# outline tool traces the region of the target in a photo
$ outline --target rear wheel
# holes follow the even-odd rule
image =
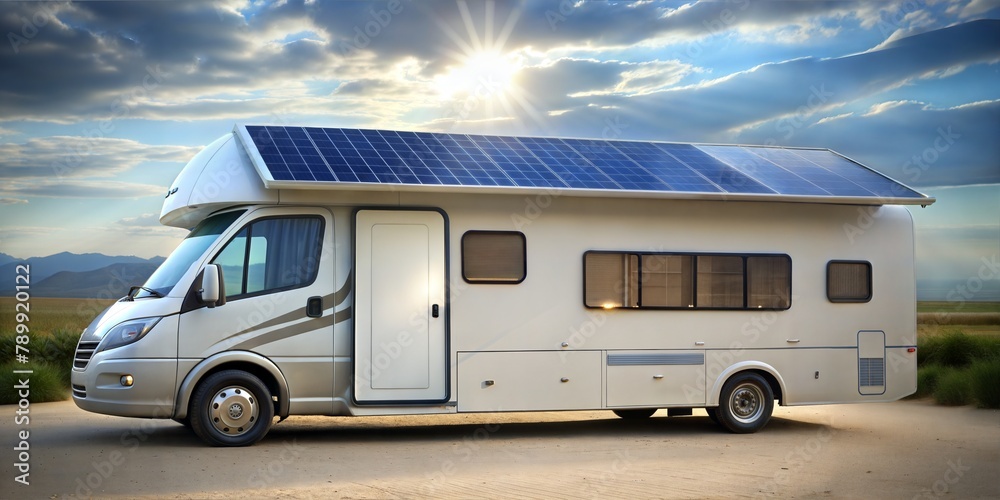
[[[724,428],[734,433],[753,433],[764,427],[768,422],[773,410],[774,400],[773,391],[765,379],[756,373],[747,372],[734,375],[724,384],[720,398],[720,405],[714,409],[717,420]]]
[[[226,370],[211,375],[201,382],[192,397],[189,418],[192,429],[199,438],[213,446],[243,446],[252,445],[264,437],[268,431],[274,415],[274,408],[270,393],[265,384],[255,375],[239,370]]]
[[[720,426],[720,422],[718,417],[716,413],[716,408],[705,408],[706,411],[708,416],[712,422]]]
[[[617,409],[613,411],[616,415],[624,419],[643,419],[651,417],[657,410],[656,408],[646,408],[644,409]]]

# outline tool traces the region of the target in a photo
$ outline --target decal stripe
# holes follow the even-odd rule
[[[233,346],[229,349],[238,350],[248,350],[256,348],[269,343],[274,342],[295,336],[304,333],[320,329],[332,327],[336,323],[344,321],[351,318],[352,312],[350,307],[341,311],[313,320],[305,321],[276,330],[248,339]]]
[[[235,333],[221,340],[220,343],[237,336],[258,330],[291,322],[306,316],[305,306],[260,323],[243,330]],[[323,297],[322,300],[326,305],[332,298],[334,302],[333,307],[334,309],[346,300],[351,293],[351,289],[352,277],[350,273],[341,288],[334,293]],[[346,319],[351,317],[350,307],[348,309]],[[334,322],[340,322],[342,319],[338,319]]]

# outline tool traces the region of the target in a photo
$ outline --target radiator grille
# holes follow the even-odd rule
[[[880,387],[885,385],[884,358],[859,358],[859,385],[862,387]]]
[[[74,359],[74,368],[83,369],[87,366],[91,358],[94,354],[99,344],[99,341],[81,341],[78,346]]]
[[[78,398],[85,399],[86,397],[86,387],[74,384],[72,386],[72,392],[74,396]]]

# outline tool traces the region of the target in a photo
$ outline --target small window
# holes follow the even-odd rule
[[[869,302],[872,297],[872,272],[871,263],[864,261],[830,261],[827,267],[827,291],[828,299],[832,302]]]
[[[744,276],[743,263],[743,258],[739,256],[698,256],[697,263],[697,303],[699,307],[712,308],[743,308],[743,281]]]
[[[254,221],[241,230],[211,262],[222,267],[227,299],[237,298],[309,286],[316,279],[322,247],[323,220],[317,217],[294,217],[290,218],[270,218]]]
[[[791,300],[791,259],[787,256],[751,256],[747,258],[748,309],[789,309]]]
[[[584,255],[585,279],[585,305],[589,307],[617,308],[622,307],[637,307],[639,302],[638,289],[638,256],[634,254],[616,253],[597,253],[589,252]]]
[[[654,255],[642,255],[641,268],[642,277],[641,284],[641,307],[676,307],[681,308],[694,307],[692,281],[693,257],[689,255]]]
[[[469,231],[464,234],[462,240],[462,269],[463,277],[468,283],[487,284],[519,284],[526,278],[526,240],[523,233],[508,231]]]

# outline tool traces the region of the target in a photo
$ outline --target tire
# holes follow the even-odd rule
[[[705,408],[707,414],[711,421],[717,425],[721,425],[718,417],[716,413],[717,408]]]
[[[270,428],[274,414],[274,407],[270,392],[263,382],[256,376],[240,370],[224,370],[211,375],[201,382],[193,394],[188,415],[193,432],[206,443],[213,446],[246,446],[254,444],[264,437]]]
[[[758,431],[766,425],[772,414],[774,403],[773,391],[765,379],[756,373],[746,372],[734,375],[724,384],[720,397],[720,405],[715,409],[715,417],[724,428],[733,433],[753,433]]]
[[[617,409],[613,411],[617,416],[626,419],[643,419],[651,417],[657,410],[656,408],[645,408],[643,409]]]

